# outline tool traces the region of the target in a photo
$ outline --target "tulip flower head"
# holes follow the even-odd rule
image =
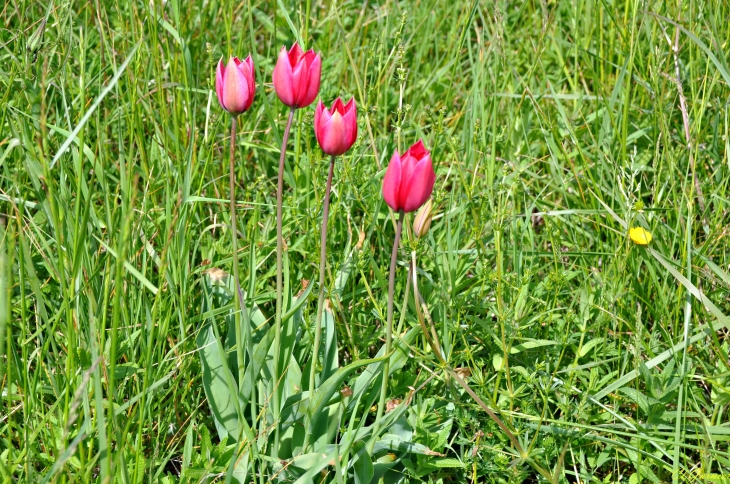
[[[314,101],[318,94],[320,86],[321,70],[321,61],[320,54],[315,54],[314,50],[303,52],[296,42],[287,53],[285,45],[281,49],[273,73],[273,82],[276,93],[282,103],[292,108],[300,108],[308,106]]]
[[[255,93],[255,74],[253,62],[250,55],[246,59],[242,61],[236,57],[231,57],[225,67],[221,58],[216,71],[216,92],[220,106],[234,116],[238,115],[249,109],[253,101]]]
[[[357,123],[356,104],[353,97],[347,104],[343,104],[339,96],[334,102],[331,109],[326,108],[321,100],[318,104],[315,112],[314,125],[314,129],[316,137],[321,148],[327,155],[338,156],[349,150],[356,140],[357,136]]]
[[[402,155],[395,151],[387,168],[383,183],[382,193],[387,204],[395,211],[411,212],[416,210],[426,202],[432,193],[435,180],[435,175],[429,151],[424,146],[420,139]]]

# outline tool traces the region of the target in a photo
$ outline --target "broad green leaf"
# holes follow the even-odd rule
[[[275,330],[272,326],[257,345],[256,344],[252,360],[246,369],[243,382],[240,386],[241,396],[241,406],[245,406],[250,400],[252,392],[255,391],[255,384],[262,369],[265,365],[268,353],[275,336]]]
[[[340,369],[318,388],[308,403],[305,420],[308,432],[313,432],[318,420],[329,401],[336,392],[341,389],[345,379],[354,371],[364,366],[384,361],[385,357],[378,357],[380,358],[367,359],[354,362]]]
[[[323,313],[323,319],[322,323],[324,332],[324,352],[323,367],[320,378],[320,382],[325,381],[336,372],[339,367],[336,328],[333,314],[329,308],[325,307]]]
[[[238,420],[236,396],[230,389],[236,390],[233,384],[233,377],[227,364],[227,360],[223,346],[218,336],[214,321],[208,320],[196,337],[196,341],[200,355],[203,372],[202,376],[204,389],[219,437],[223,441],[230,435],[234,440],[239,438],[239,424]],[[202,312],[210,310],[211,298],[209,288],[205,284]]]
[[[382,372],[383,365],[380,363],[373,363],[368,366],[358,377],[352,386],[353,396],[347,410],[348,414],[353,411],[353,407],[357,402],[369,388],[379,391],[380,387],[379,383]],[[412,343],[421,330],[414,327],[409,330],[402,338],[394,339],[393,344],[394,351],[390,358],[390,373],[398,371],[403,367],[408,360],[408,345]],[[385,353],[385,346],[383,345],[376,355],[376,359],[383,357]]]
[[[355,481],[355,484],[370,484],[374,474],[373,462],[365,449],[358,457],[353,464],[353,468]]]
[[[314,477],[334,459],[336,451],[333,445],[331,445],[319,452],[302,455],[298,456],[292,461],[292,465],[296,465],[297,467],[306,468],[307,470],[303,475],[296,480],[294,484],[310,484],[315,481]]]

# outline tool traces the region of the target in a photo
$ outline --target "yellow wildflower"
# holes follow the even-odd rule
[[[631,240],[635,243],[639,245],[645,246],[649,244],[652,239],[652,234],[647,230],[642,227],[634,227],[629,229],[629,236]]]

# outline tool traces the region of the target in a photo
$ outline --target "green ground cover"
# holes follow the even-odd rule
[[[466,0],[360,1],[109,1],[13,0],[0,8],[0,349],[0,481],[80,483],[227,482],[724,482],[730,478],[730,362],[728,358],[730,183],[730,5],[727,1],[553,0],[519,2]],[[284,291],[288,310],[281,349],[291,362],[278,382],[270,363],[276,282],[276,189],[281,138],[288,112],[272,92],[271,75],[280,47],[297,41],[322,53],[321,100],[356,97],[360,135],[354,147],[336,162],[328,227],[324,356],[316,365],[321,393],[307,393],[316,313],[320,226],[328,162],[313,134],[314,105],[296,111],[284,175]],[[433,223],[425,238],[414,238],[409,214],[399,254],[395,291],[395,340],[388,385],[388,411],[377,421],[393,219],[380,193],[383,175],[394,149],[404,150],[421,137],[431,151],[436,173]],[[246,296],[241,312],[234,309],[228,179],[229,116],[217,105],[214,68],[220,58],[252,52],[258,87],[252,108],[239,117],[235,165],[240,280]],[[629,227],[643,227],[653,235],[647,246],[628,238]],[[420,299],[409,281],[414,260]],[[231,426],[222,419],[221,406],[230,405]],[[282,397],[280,409],[269,398],[278,390]]]

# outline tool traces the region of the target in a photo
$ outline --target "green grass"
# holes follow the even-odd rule
[[[214,66],[220,57],[253,53],[259,85],[252,110],[240,117],[237,144],[239,259],[242,284],[267,319],[274,315],[276,170],[286,111],[273,92],[270,75],[280,46],[300,39],[323,54],[321,100],[357,97],[360,140],[336,165],[329,229],[327,280],[330,292],[352,252],[350,278],[331,297],[341,366],[375,356],[383,344],[388,266],[395,226],[379,191],[389,156],[423,137],[436,164],[435,217],[428,236],[418,242],[405,230],[397,275],[395,329],[419,328],[406,365],[389,379],[389,398],[406,400],[414,440],[445,456],[437,466],[433,457],[400,453],[392,482],[515,482],[544,480],[529,463],[537,463],[563,482],[726,482],[730,469],[729,250],[730,120],[730,3],[724,0],[672,2],[625,0],[495,2],[430,0],[403,2],[318,1],[92,2],[16,0],[0,8],[0,280],[0,482],[225,482],[231,451],[220,445],[206,396],[196,336],[210,319],[225,330],[224,313],[201,312],[210,268],[231,272],[231,238],[227,205],[229,119],[214,97]],[[287,288],[295,294],[317,278],[321,211],[328,160],[313,138],[313,106],[298,111],[290,138],[285,176],[284,227],[288,261]],[[478,397],[499,414],[526,452],[520,458],[508,437],[446,370],[422,336],[412,291],[406,293],[406,273],[412,250],[418,254],[418,281],[449,367],[458,368]],[[302,349],[312,339],[316,289],[303,306],[298,328]],[[647,249],[631,243],[624,224],[645,226],[654,236]],[[341,421],[371,422],[377,412],[358,408]],[[337,483],[332,465],[317,478]],[[273,481],[273,463],[255,482]],[[687,140],[680,96],[686,97]]]

